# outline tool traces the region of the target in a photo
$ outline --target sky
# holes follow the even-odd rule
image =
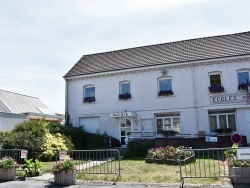
[[[65,113],[65,81],[63,77],[83,55],[117,50],[196,38],[229,34],[250,31],[250,8],[248,0],[135,0],[0,0],[0,89],[39,98],[43,103],[55,113]]]

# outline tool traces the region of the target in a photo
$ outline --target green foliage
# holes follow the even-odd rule
[[[134,140],[136,141],[132,141],[128,143],[128,154],[129,156],[138,157],[146,156],[148,149],[152,148],[151,147],[151,143],[148,139],[147,141],[145,140]]]
[[[52,173],[56,173],[65,172],[65,173],[74,171],[75,169],[76,171],[76,167],[71,159],[65,159],[67,160],[63,160],[59,161],[53,165],[52,169],[51,170]]]
[[[163,147],[153,148],[149,149],[147,154],[147,158],[164,159],[176,159],[180,156],[181,159],[184,159],[193,155],[194,153],[195,152],[191,149],[188,149],[183,146],[180,146],[176,148],[172,146],[166,146],[168,147]]]
[[[49,129],[50,133],[60,133],[66,135],[68,137],[70,137],[75,149],[84,149],[84,144],[86,141],[86,135],[89,134],[85,131],[83,126],[75,127],[70,124],[66,124],[62,126],[61,124],[57,123],[50,123],[49,125]]]
[[[2,158],[0,161],[0,168],[5,169],[16,168],[20,167],[19,166],[15,160],[11,158],[6,156],[7,157]]]
[[[67,149],[73,149],[74,145],[69,137],[62,134],[54,134],[49,132],[50,128],[48,123],[43,120],[38,121],[29,121],[17,124],[11,132],[2,132],[0,135],[1,142],[3,148],[12,149],[24,149],[28,150],[28,158],[50,160],[55,158],[55,150]]]
[[[38,158],[39,158],[42,151],[41,149],[41,145],[42,145],[44,141],[44,137],[35,136],[32,132],[27,131],[23,132],[16,132],[12,131],[4,137],[2,141],[2,148],[11,149],[24,149],[28,150],[28,153],[29,157]]]
[[[63,126],[57,123],[52,123],[49,125],[49,129],[51,133],[61,133],[67,136],[71,137],[73,143],[75,147],[75,149],[102,149],[109,148],[110,146],[110,140],[109,140],[111,137],[111,146],[114,147],[119,147],[120,145],[120,141],[114,138],[109,136],[105,133],[103,135],[99,134],[95,134],[86,132],[83,126],[75,127],[70,124],[67,124]]]
[[[40,158],[44,161],[49,161],[54,160],[56,159],[57,151],[60,150],[72,150],[74,147],[70,139],[71,138],[66,137],[66,136],[59,133],[52,134],[48,133],[46,133],[45,136],[45,140],[42,146],[41,147],[43,151]]]
[[[24,165],[23,163],[22,168],[25,172],[26,176],[31,177],[35,176],[39,176],[40,175],[42,166],[40,161],[37,159],[36,158],[34,162],[33,159],[24,159]]]
[[[226,160],[230,167],[250,167],[250,160],[238,160],[237,155],[237,148],[238,148],[237,144],[233,144],[232,149],[226,150],[224,153],[226,157]]]

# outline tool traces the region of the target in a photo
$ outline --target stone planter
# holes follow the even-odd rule
[[[15,168],[11,168],[9,169],[0,169],[0,182],[11,181],[13,181],[15,179],[16,175],[16,170]]]
[[[233,183],[240,184],[250,184],[250,167],[229,167],[229,176],[231,179]]]
[[[148,163],[166,164],[169,165],[179,165],[179,161],[178,163],[177,159],[163,159],[149,158],[145,158],[145,162]],[[191,156],[180,160],[181,164],[187,164],[191,162],[195,162],[196,161],[195,159],[195,155],[193,155]]]
[[[57,185],[61,185],[65,186],[74,185],[76,184],[76,171],[72,171],[74,172],[66,172],[68,173],[64,172],[66,173],[61,172],[59,173],[54,173],[54,183]]]

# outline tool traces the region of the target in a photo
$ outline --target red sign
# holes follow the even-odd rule
[[[27,150],[21,150],[21,158],[25,158],[26,159],[27,158],[27,154],[28,154]]]

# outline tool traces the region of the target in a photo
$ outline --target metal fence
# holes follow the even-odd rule
[[[28,154],[27,150],[23,149],[0,149],[0,159],[5,158],[3,157],[8,157],[9,159],[9,157],[15,160],[19,165],[19,167],[15,169],[18,170],[22,170],[21,167],[24,163],[24,159],[26,158]]]
[[[243,167],[245,171],[237,174],[236,172],[238,168],[234,168],[229,166],[224,152],[227,150],[232,150],[232,148],[211,148],[207,149],[187,149],[183,152],[194,152],[193,156],[186,159],[181,159],[180,155],[178,160],[180,165],[180,187],[182,188],[184,185],[184,178],[213,178],[215,179],[220,178],[230,178],[232,181],[232,183],[248,183],[250,179],[250,168]],[[240,150],[250,151],[250,148],[234,148],[237,154]]]
[[[118,150],[114,149],[102,149],[98,150],[66,150],[68,151],[63,150],[59,151],[57,160],[68,158],[72,159],[77,168],[77,173],[88,174],[112,174],[117,176],[117,179],[120,175],[120,162],[121,158],[120,153]]]

